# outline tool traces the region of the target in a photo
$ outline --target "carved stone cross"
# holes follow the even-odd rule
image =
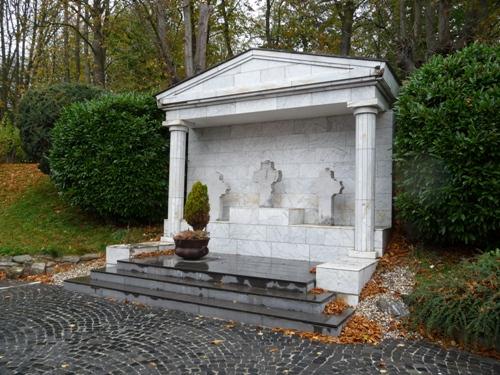
[[[262,161],[260,169],[253,173],[253,181],[258,184],[259,200],[259,207],[272,207],[272,195],[274,192],[274,187],[277,182],[281,181],[282,174],[280,170],[276,170],[274,167],[274,162],[267,160],[263,162]]]
[[[215,218],[215,220],[223,220],[223,199],[226,194],[229,193],[230,189],[229,185],[224,181],[224,175],[216,170],[215,175],[213,175],[209,184],[208,195],[209,193],[209,200],[211,203],[211,210],[212,208],[211,216]]]
[[[333,225],[333,200],[334,196],[341,193],[343,188],[342,182],[337,181],[334,177],[334,172],[330,168],[326,168],[319,173],[319,174],[315,191],[318,197],[318,202],[319,224]]]

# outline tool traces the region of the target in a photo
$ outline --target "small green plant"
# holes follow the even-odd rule
[[[0,162],[16,162],[23,161],[25,157],[21,142],[19,131],[6,116],[0,122]]]
[[[500,292],[499,288],[500,268],[500,249],[482,254],[473,260],[466,260],[444,272],[431,276],[419,276],[415,289],[408,299],[411,310],[411,321],[414,327],[423,327],[428,333],[441,335],[469,346],[496,349],[500,349]]]
[[[188,196],[185,204],[184,213],[184,217],[188,224],[192,227],[194,231],[204,230],[206,227],[210,219],[209,214],[210,209],[207,186],[198,181],[193,184],[191,191]]]

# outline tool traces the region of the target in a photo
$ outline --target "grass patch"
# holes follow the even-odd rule
[[[419,270],[415,289],[409,297],[413,327],[418,328],[430,338],[442,338],[446,340],[451,340],[472,349],[500,349],[500,296],[499,289],[500,267],[500,250],[496,250],[473,257],[445,256],[427,251],[421,251],[415,255],[419,261]]]
[[[143,242],[155,238],[160,231],[160,227],[122,227],[105,223],[82,212],[78,209],[70,206],[61,199],[49,178],[38,171],[34,165],[18,165],[0,164],[0,254],[36,254],[43,253],[58,256],[65,254],[81,254],[85,253],[103,251],[106,245],[117,243]]]

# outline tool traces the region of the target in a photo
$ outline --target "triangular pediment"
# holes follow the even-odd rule
[[[384,63],[380,61],[339,57],[256,49],[250,50],[220,64],[200,74],[182,82],[158,94],[157,98],[160,105],[166,105],[196,100],[222,97],[230,95],[260,92],[264,93],[269,90],[310,85],[344,80],[359,77],[373,76]]]

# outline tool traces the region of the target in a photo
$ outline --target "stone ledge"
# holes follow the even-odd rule
[[[349,304],[356,305],[359,301],[359,296],[364,286],[370,279],[377,266],[378,261],[374,259],[369,259],[346,257],[341,257],[334,261],[318,265],[316,269],[316,279],[317,287],[327,290],[342,294]]]
[[[144,253],[160,251],[165,250],[172,248],[173,243],[169,242],[163,242],[149,242],[133,244],[122,244],[110,245],[106,247],[106,265],[111,266],[116,265],[118,260],[125,259],[129,259],[139,254]]]

